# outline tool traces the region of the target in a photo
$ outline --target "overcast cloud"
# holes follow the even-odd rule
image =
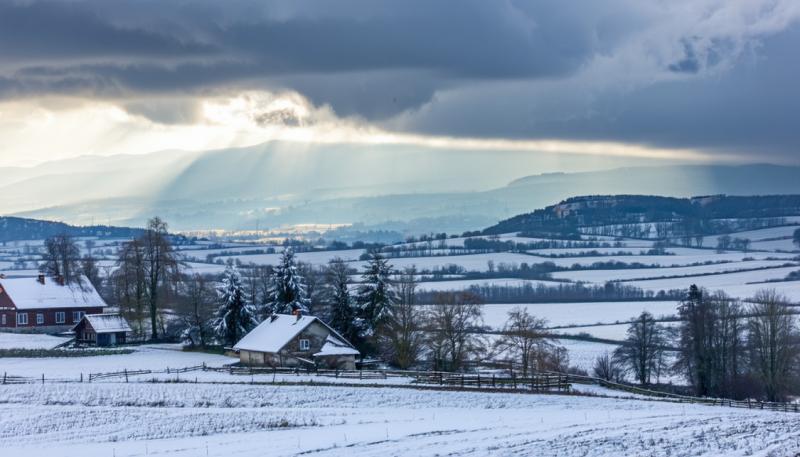
[[[0,100],[17,102],[53,96],[109,102],[158,124],[189,124],[197,117],[197,98],[250,91],[297,92],[317,107],[328,106],[335,115],[388,130],[412,134],[533,140],[544,139],[628,142],[666,148],[693,148],[722,155],[733,153],[756,160],[797,161],[800,130],[795,110],[800,103],[798,48],[800,44],[800,3],[796,0],[688,0],[684,1],[604,0],[581,2],[546,1],[424,0],[394,1],[132,1],[0,1]],[[290,112],[266,113],[262,119],[294,125],[297,121]]]

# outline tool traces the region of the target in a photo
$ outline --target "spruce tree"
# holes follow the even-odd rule
[[[392,267],[377,251],[372,251],[362,277],[362,283],[358,289],[357,298],[362,336],[372,336],[383,320],[389,315],[391,306],[398,300],[391,281]]]
[[[295,311],[308,312],[309,300],[307,294],[307,288],[305,284],[304,279],[299,273],[294,258],[294,253],[288,246],[283,253],[280,262],[275,268],[273,274],[265,311],[265,316],[272,314],[288,314]]]
[[[348,269],[346,264],[341,258],[336,258],[331,260],[326,272],[326,299],[330,311],[327,317],[330,325],[344,337],[355,344],[358,333],[358,328],[356,324],[356,310],[348,287],[349,283]]]
[[[247,302],[240,275],[235,266],[229,265],[225,271],[222,283],[218,290],[221,303],[216,316],[212,324],[215,334],[224,344],[231,346],[237,343],[244,335],[258,324],[255,311],[252,305]]]

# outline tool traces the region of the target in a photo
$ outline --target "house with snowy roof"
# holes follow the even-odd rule
[[[110,313],[108,314],[86,314],[82,318],[72,329],[75,334],[78,343],[100,346],[111,346],[126,343],[127,335],[132,330],[125,318],[119,314]]]
[[[317,317],[303,315],[299,312],[294,315],[276,314],[268,318],[240,340],[233,349],[238,351],[241,363],[248,365],[255,365],[275,367],[299,367],[318,366],[326,368],[350,370],[355,369],[356,358],[361,354],[341,335]]]
[[[14,331],[27,331],[49,333],[67,331],[80,321],[85,314],[100,314],[107,305],[85,275],[68,284],[61,278],[49,278],[42,274],[37,277],[9,278],[0,277],[0,329]]]

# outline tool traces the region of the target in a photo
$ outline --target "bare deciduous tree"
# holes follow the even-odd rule
[[[421,328],[422,322],[422,313],[416,303],[416,294],[417,282],[415,269],[411,267],[404,270],[396,284],[397,294],[397,301],[390,309],[389,315],[380,331],[383,351],[386,357],[394,364],[402,369],[407,369],[416,363],[422,350],[424,339],[424,335]]]
[[[514,307],[508,314],[508,320],[495,344],[496,349],[520,362],[522,368],[523,376],[527,376],[531,367],[535,362],[538,354],[548,351],[552,345],[552,340],[545,330],[546,320],[538,318],[532,315],[523,307]]]
[[[650,384],[653,374],[659,372],[663,365],[664,330],[662,326],[658,324],[649,312],[643,312],[631,323],[627,331],[627,337],[623,345],[613,352],[615,360],[629,372],[633,374],[635,379],[642,385]]]
[[[426,329],[429,335],[429,346],[434,369],[446,371],[458,371],[463,369],[466,361],[470,355],[479,353],[482,348],[481,338],[474,331],[482,325],[482,313],[479,298],[471,293],[456,293],[448,292],[436,294],[428,313]]]
[[[797,357],[797,350],[792,340],[795,336],[795,329],[794,318],[790,311],[786,297],[778,294],[773,290],[763,290],[758,292],[754,298],[754,305],[750,308],[749,331],[749,344],[751,351],[751,361],[756,372],[763,384],[767,400],[772,401],[781,400],[785,395],[790,374],[791,365]]]
[[[72,237],[66,234],[61,234],[49,238],[45,240],[45,249],[43,255],[43,263],[40,271],[45,274],[53,278],[62,278],[66,284],[79,282],[80,270],[80,251],[77,244]]]

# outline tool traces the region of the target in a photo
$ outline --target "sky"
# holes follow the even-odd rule
[[[326,1],[2,0],[0,4],[0,166],[26,166],[83,155],[135,154],[178,149],[201,150],[253,145],[272,140],[314,143],[404,144],[446,149],[518,152],[537,154],[727,163],[800,163],[800,118],[795,112],[800,103],[800,2],[793,0],[596,0],[583,2],[486,0]]]

